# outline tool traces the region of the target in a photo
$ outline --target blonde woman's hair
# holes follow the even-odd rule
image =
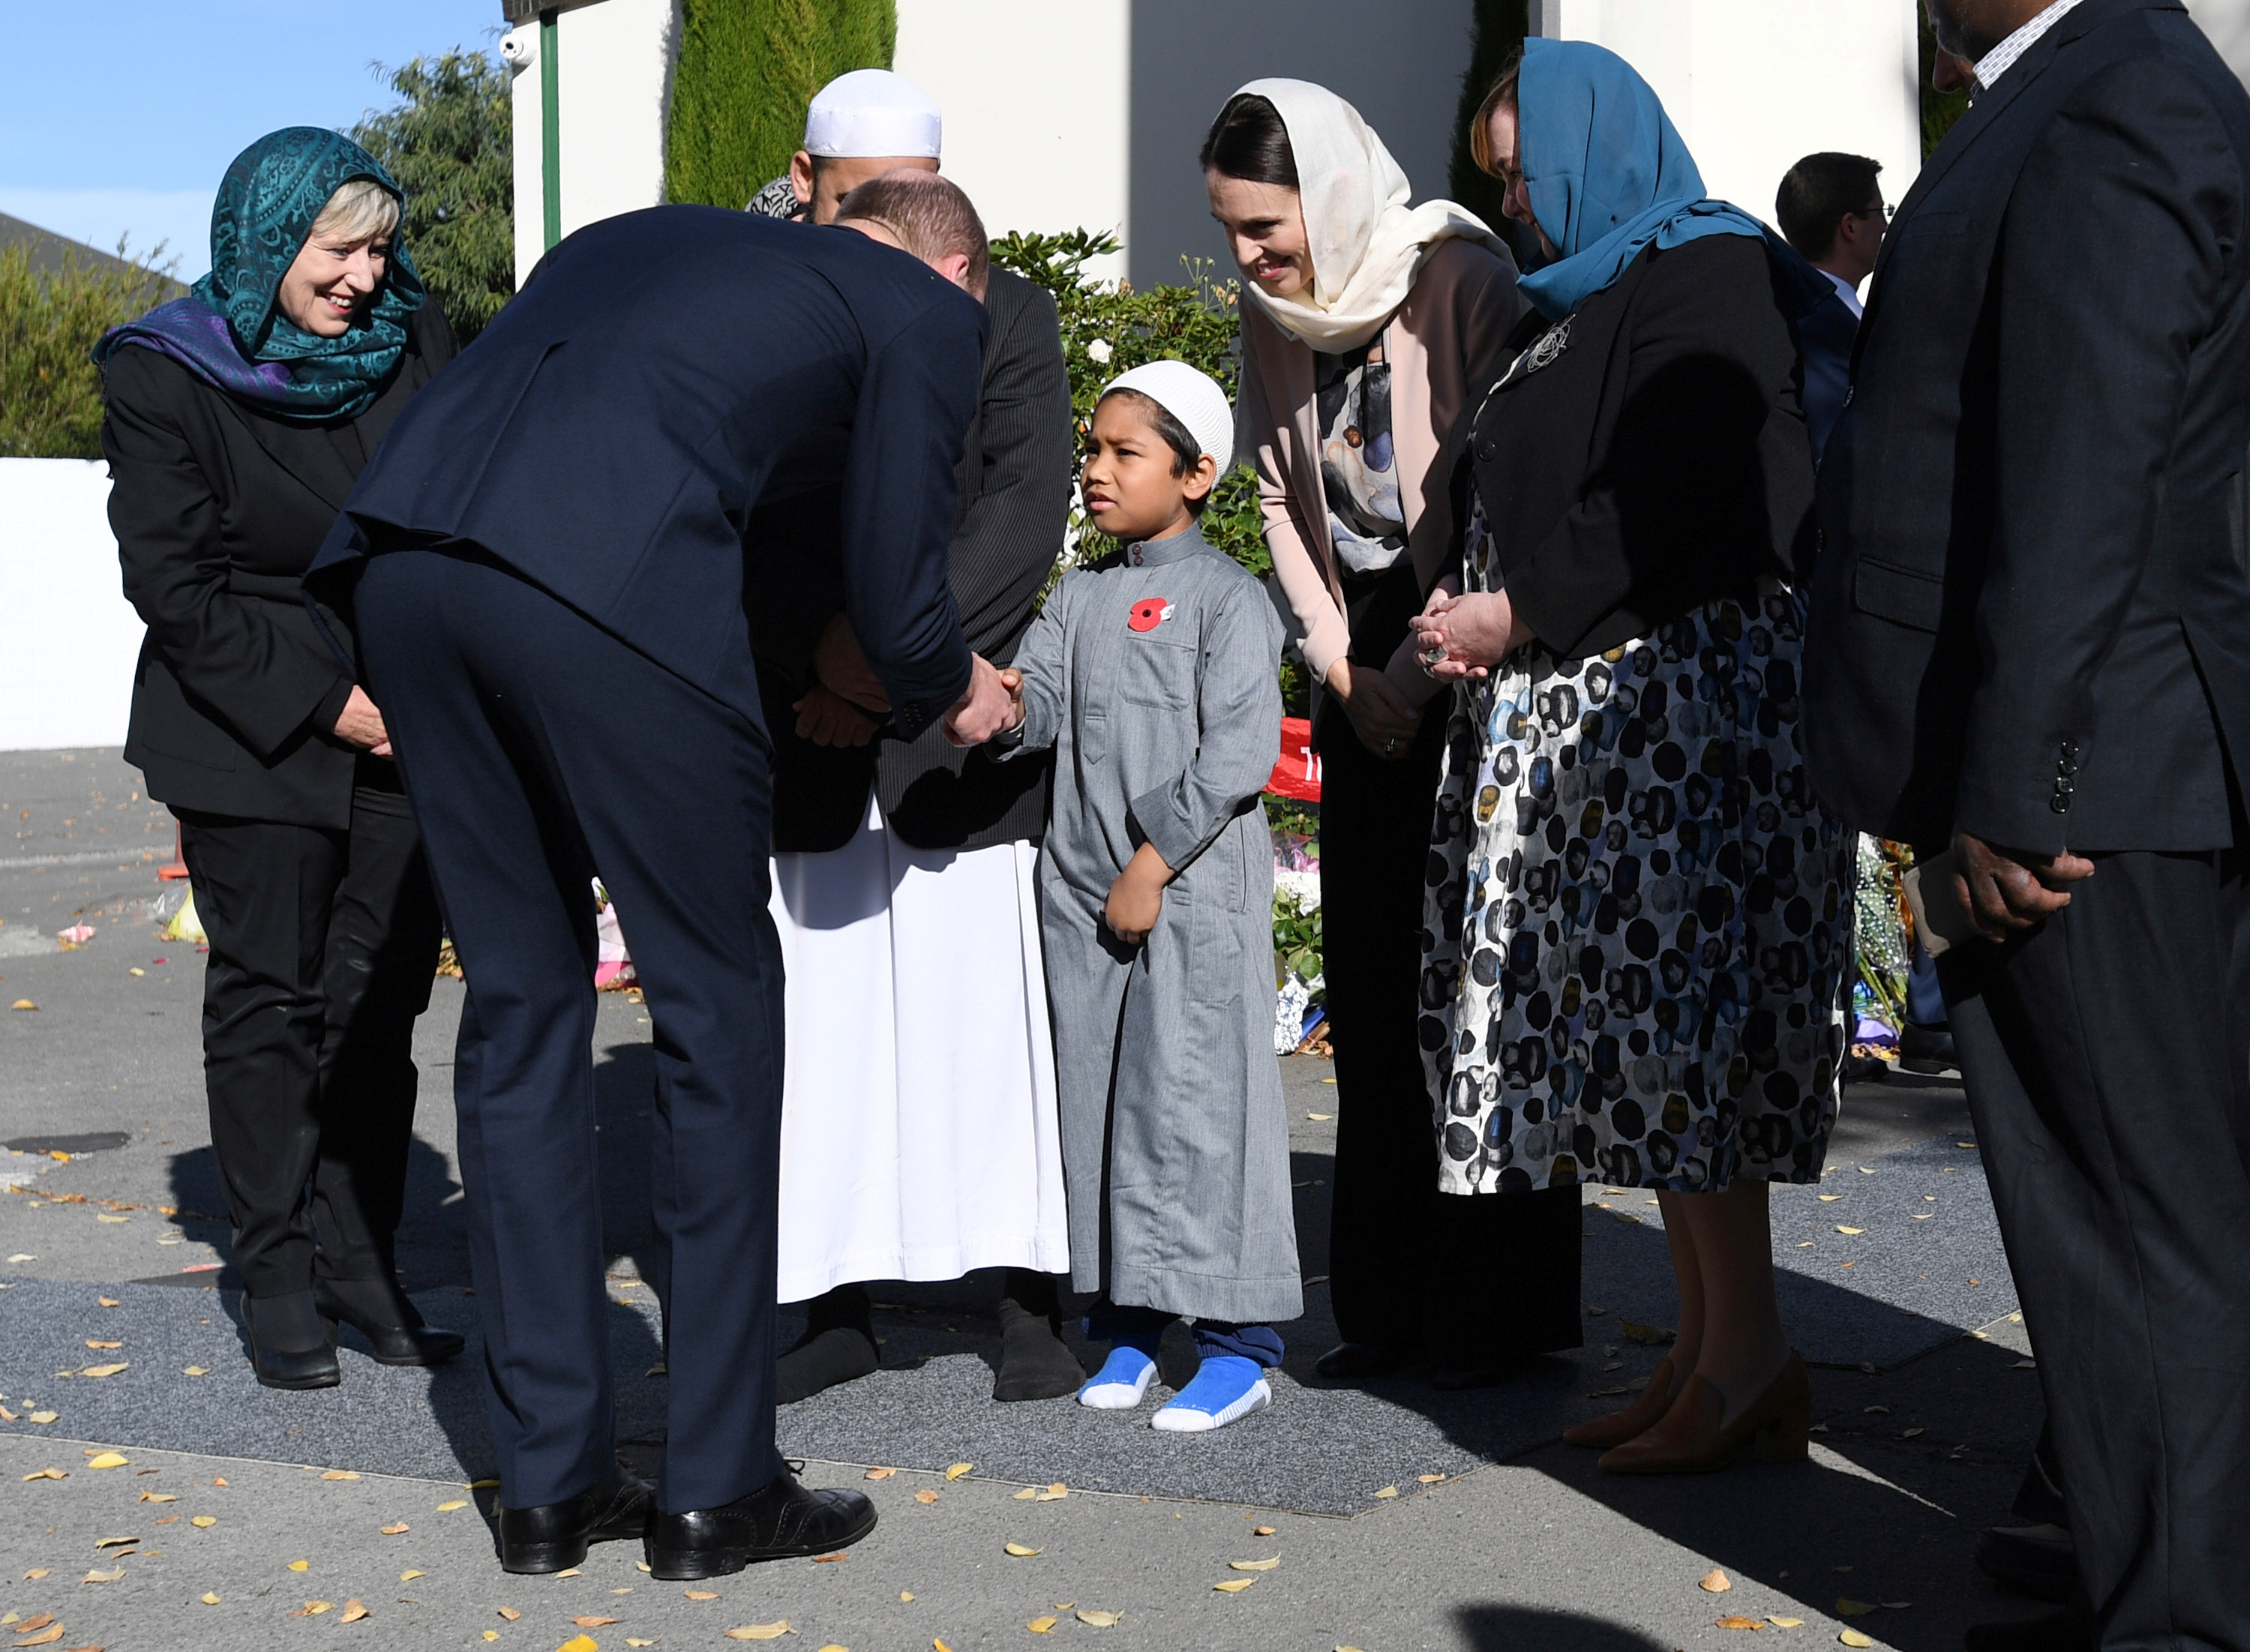
[[[362,177],[348,180],[333,193],[311,227],[307,241],[335,240],[355,245],[390,237],[396,231],[401,212],[397,197],[374,179]]]
[[[1472,158],[1480,170],[1496,176],[1489,133],[1490,120],[1500,107],[1516,107],[1522,54],[1520,47],[1510,58],[1476,111],[1468,133]]]

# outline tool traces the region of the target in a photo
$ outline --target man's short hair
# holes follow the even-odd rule
[[[928,264],[958,252],[970,260],[963,286],[981,298],[989,277],[989,242],[982,220],[966,194],[956,184],[936,174],[903,169],[879,176],[856,187],[839,203],[838,223],[854,219],[880,224],[911,254]]]
[[[1837,152],[1822,152],[1805,156],[1791,167],[1780,183],[1776,200],[1777,217],[1784,237],[1796,251],[1811,261],[1824,258],[1833,251],[1839,222],[1846,215],[1863,212],[1880,195],[1877,179],[1881,163],[1868,157]]]

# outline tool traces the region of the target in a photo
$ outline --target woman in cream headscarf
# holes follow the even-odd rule
[[[1239,428],[1260,478],[1266,539],[1317,685],[1314,742],[1323,761],[1322,846],[1327,981],[1342,1104],[1332,1198],[1330,1295],[1343,1343],[1319,1363],[1330,1379],[1370,1378],[1428,1359],[1441,1387],[1487,1383],[1522,1354],[1579,1345],[1577,1197],[1573,1190],[1502,1201],[1441,1196],[1417,1023],[1418,933],[1446,712],[1435,683],[1418,668],[1410,624],[1454,557],[1449,438],[1467,399],[1483,385],[1525,307],[1509,253],[1485,224],[1451,201],[1408,207],[1409,181],[1353,107],[1318,85],[1274,78],[1246,85],[1221,109],[1201,152],[1211,201],[1244,277]],[[1431,1267],[1436,1256],[1485,1259],[1474,1271]]]

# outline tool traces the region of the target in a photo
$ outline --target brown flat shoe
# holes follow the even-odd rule
[[[1606,1449],[1636,1437],[1660,1420],[1674,1404],[1674,1367],[1668,1353],[1661,1359],[1639,1396],[1625,1408],[1571,1426],[1562,1436],[1565,1442],[1578,1446]]]
[[[1754,1450],[1758,1462],[1800,1461],[1807,1456],[1811,1399],[1809,1378],[1800,1357],[1794,1351],[1770,1386],[1729,1423],[1724,1422],[1726,1402],[1720,1390],[1705,1378],[1692,1375],[1678,1400],[1658,1423],[1606,1453],[1598,1465],[1605,1471],[1627,1474],[1701,1473],[1722,1469],[1747,1449]]]

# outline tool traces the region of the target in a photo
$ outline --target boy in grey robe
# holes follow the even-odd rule
[[[1231,439],[1231,418],[1218,386],[1185,365],[1167,361],[1122,375],[1097,407],[1084,485],[1095,521],[1128,547],[1060,582],[1018,651],[1022,723],[992,744],[995,755],[1053,747],[1057,755],[1052,816],[1041,861],[1042,926],[1055,1037],[1074,1287],[1101,1293],[1087,1332],[1115,1346],[1080,1399],[1101,1409],[1136,1407],[1154,1376],[1156,1340],[1172,1318],[1192,1317],[1203,1364],[1197,1379],[1151,1421],[1170,1432],[1216,1428],[1271,1401],[1264,1373],[1280,1363],[1281,1341],[1269,1324],[1302,1313],[1283,1098],[1273,1048],[1272,848],[1260,798],[1279,753],[1280,622],[1257,580],[1202,539],[1194,521]]]

